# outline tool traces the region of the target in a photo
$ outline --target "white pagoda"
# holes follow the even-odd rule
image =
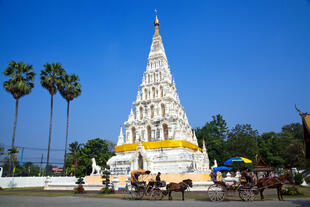
[[[128,119],[124,124],[126,127],[124,136],[122,125],[115,150],[116,155],[109,159],[107,163],[110,167],[111,175],[128,175],[131,170],[145,169],[166,174],[202,173],[209,171],[209,158],[204,144],[202,150],[198,146],[197,139],[194,131],[189,124],[186,113],[180,102],[179,96],[177,92],[174,79],[172,77],[161,36],[159,33],[159,21],[157,15],[154,22],[155,30],[145,72],[143,74],[142,82],[138,90],[136,99],[133,103]]]

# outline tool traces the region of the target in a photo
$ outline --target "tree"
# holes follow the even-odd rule
[[[21,170],[21,174],[17,176],[38,176],[39,172],[39,168],[36,164],[35,166],[32,162],[26,162],[22,165]]]
[[[32,65],[28,65],[22,62],[20,62],[10,61],[8,66],[5,70],[3,74],[9,77],[9,80],[5,81],[3,84],[6,91],[12,94],[12,95],[15,100],[15,114],[13,131],[11,149],[15,149],[15,134],[17,122],[18,112],[18,107],[19,99],[24,96],[31,93],[31,91],[34,86],[34,80],[35,74],[33,71],[33,67]],[[9,164],[9,177],[10,175],[11,167]]]
[[[206,141],[206,145],[209,157],[212,163],[214,159],[216,159],[218,163],[222,163],[225,161],[226,155],[226,154],[224,150],[224,146],[227,135],[228,129],[226,121],[223,119],[222,115],[219,114],[215,116],[212,116],[212,121],[206,123],[204,127],[196,129],[196,134],[198,141],[199,146],[201,147],[202,145],[202,140],[205,139]]]
[[[46,63],[44,66],[44,70],[42,70],[40,75],[41,77],[41,84],[43,88],[47,89],[51,96],[50,116],[49,136],[48,144],[48,148],[47,161],[46,166],[50,165],[49,164],[50,149],[51,139],[52,126],[53,108],[53,97],[57,92],[57,90],[56,85],[60,83],[61,79],[65,74],[65,70],[63,69],[61,64],[57,63],[51,63],[53,64]],[[46,176],[48,173],[48,168],[46,168]]]
[[[77,154],[80,150],[81,146],[82,145],[75,141],[69,145],[69,154],[66,158],[66,166],[69,166],[65,168],[66,174],[71,174],[75,175],[75,174],[77,167]]]
[[[75,188],[74,187],[74,191],[72,191],[76,194],[86,193],[85,192],[85,188],[84,190],[83,184],[85,184],[84,179],[84,177],[80,176],[81,177],[77,177],[77,182],[75,183],[79,185]]]
[[[282,127],[282,132],[281,130],[282,137],[284,137],[292,139],[303,140],[303,128],[301,124],[299,123],[293,123],[286,125]]]
[[[282,130],[280,135],[283,148],[282,155],[285,161],[285,167],[289,168],[296,167],[300,169],[304,169],[308,167],[310,165],[309,161],[306,161],[305,158],[304,142],[303,137],[303,129],[301,124],[299,123],[292,123],[282,127]]]
[[[259,153],[262,157],[264,161],[270,165],[272,167],[274,167],[279,168],[284,166],[284,159],[282,158],[283,154],[283,150],[284,146],[279,133],[271,132],[267,132],[258,137],[258,141]]]
[[[244,125],[237,124],[228,134],[228,136],[226,144],[226,150],[230,157],[240,157],[240,156],[248,158],[254,161],[256,156],[258,155],[258,144],[257,146],[258,131],[252,129],[251,125],[247,124],[242,124]]]
[[[112,192],[109,188],[110,184],[110,174],[109,170],[105,168],[103,171],[102,179],[102,183],[104,187],[101,189],[101,193],[108,194]]]
[[[97,139],[88,140],[85,145],[84,143],[81,148],[77,153],[78,168],[77,169],[76,176],[80,176],[82,175],[84,176],[90,174],[92,170],[92,165],[91,158],[95,158],[96,162],[96,164],[102,167],[102,168],[106,168],[107,166],[106,162],[107,162],[110,157],[112,156],[113,152],[110,151],[108,145],[105,140],[99,139],[101,138],[95,138]]]
[[[77,97],[81,94],[81,86],[79,82],[79,78],[78,76],[73,74],[74,75],[64,75],[59,82],[57,86],[58,86],[58,89],[63,98],[67,101],[67,116],[66,135],[65,145],[64,164],[64,169],[66,169],[66,164],[67,148],[68,138],[69,118],[69,105],[72,100]]]
[[[9,177],[13,174],[10,174],[9,166],[12,166],[12,169],[16,168],[15,169],[15,173],[14,170],[11,172],[14,172],[14,176],[15,175],[17,176],[21,174],[21,168],[18,161],[17,162],[16,156],[12,156],[12,158],[9,153],[4,159],[3,161],[3,165],[2,166],[4,170],[3,172],[3,176],[5,176]]]

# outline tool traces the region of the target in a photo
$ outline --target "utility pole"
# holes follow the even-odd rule
[[[43,160],[43,152],[42,154],[40,164],[40,170],[39,171],[41,177],[42,166]]]

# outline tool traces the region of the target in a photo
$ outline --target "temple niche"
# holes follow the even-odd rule
[[[116,155],[111,158],[108,162],[112,175],[128,175],[130,171],[140,169],[145,169],[166,174],[177,174],[209,171],[209,160],[205,145],[201,150],[198,146],[197,139],[194,131],[189,124],[186,113],[180,102],[179,96],[177,92],[175,82],[171,74],[161,36],[159,33],[159,21],[156,14],[154,25],[155,30],[146,66],[146,70],[143,74],[142,82],[138,87],[136,99],[132,104],[128,119],[124,124],[125,128],[125,137],[123,134],[123,126],[121,126],[120,134],[115,149]]]

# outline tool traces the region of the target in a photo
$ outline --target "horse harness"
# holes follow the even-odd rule
[[[271,177],[277,181],[277,183],[275,183],[265,186],[258,188],[258,190],[267,188],[271,187],[275,185],[281,184],[282,185],[285,183],[283,182],[282,182],[280,178],[275,176],[276,177]],[[270,179],[272,178],[267,178]]]
[[[184,191],[185,190],[189,189],[190,186],[188,186],[190,185],[184,182],[181,182],[180,184],[183,189],[184,187]]]

